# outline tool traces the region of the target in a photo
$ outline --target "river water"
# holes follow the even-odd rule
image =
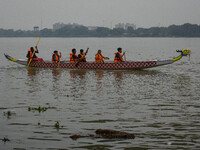
[[[178,56],[175,49],[190,48],[192,51],[191,58],[185,57],[181,60],[172,64],[155,68],[136,71],[76,70],[60,69],[42,69],[32,68],[28,69],[24,66],[7,61],[2,54],[7,53],[16,58],[25,58],[27,51],[30,46],[34,46],[37,42],[38,38],[0,38],[0,139],[7,138],[11,141],[6,142],[0,141],[0,145],[1,149],[82,149],[90,150],[97,149],[109,149],[113,150],[118,149],[134,150],[157,149],[200,149],[200,43],[200,38],[41,38],[40,42],[38,46],[40,52],[38,56],[46,60],[51,59],[52,51],[57,50],[62,52],[62,59],[69,59],[69,54],[72,48],[90,48],[87,56],[87,60],[94,60],[94,56],[98,49],[102,49],[103,56],[108,56],[112,60],[117,47],[122,47],[126,54],[126,60],[145,60],[166,59]],[[96,129],[109,129],[131,133],[135,134],[136,139],[110,139],[86,137],[73,140],[69,137],[74,134],[86,135],[93,134]],[[29,107],[34,108],[40,107],[50,107],[45,111],[40,113],[36,110],[27,111]],[[56,129],[54,125],[58,121],[60,125],[60,129]],[[11,116],[5,114],[9,109],[11,112]]]

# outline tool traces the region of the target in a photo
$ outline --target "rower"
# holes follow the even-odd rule
[[[31,58],[33,58],[31,59],[38,58],[35,53],[39,53],[38,48],[37,50],[37,46],[35,46],[35,50],[32,46],[28,51],[28,52],[26,56],[28,59],[28,63]]]
[[[119,47],[117,50],[119,51],[115,53],[114,63],[115,61],[115,63],[119,62],[123,62],[124,60],[123,61],[123,56],[125,56],[125,51],[122,55],[122,48]]]
[[[104,57],[101,53],[101,50],[98,50],[97,54],[95,56],[96,63],[104,63],[104,59],[110,59],[108,57]]]
[[[57,50],[56,49],[52,55],[52,63],[56,63],[60,62],[61,54],[61,53],[60,51],[60,55],[59,55]]]
[[[80,49],[80,53],[78,55],[79,61],[82,62],[86,62],[86,57],[84,56],[86,56],[89,49],[88,47],[86,51],[85,54],[83,49]]]
[[[70,53],[70,62],[73,63],[78,61],[78,56],[76,54],[76,49],[74,47],[72,50],[72,53]]]

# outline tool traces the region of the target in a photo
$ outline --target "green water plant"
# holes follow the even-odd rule
[[[5,137],[2,139],[0,139],[4,142],[11,141],[7,138]]]
[[[28,107],[28,111],[35,110],[39,112],[39,113],[42,112],[46,111],[48,108],[49,107],[42,107],[38,106],[40,107]]]
[[[54,126],[56,129],[60,129],[60,125],[58,121],[54,124]]]

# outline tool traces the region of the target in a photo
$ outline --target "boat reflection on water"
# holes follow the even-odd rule
[[[27,68],[27,72],[29,77],[32,77],[38,74],[39,74],[40,70],[41,69],[35,68],[29,68],[31,67]]]
[[[96,79],[96,90],[97,94],[99,94],[100,95],[102,91],[103,88],[102,83],[103,81],[102,80],[104,72],[105,71],[99,70],[97,71],[95,71]]]
[[[58,80],[58,77],[60,77],[62,71],[59,69],[52,69],[52,73],[53,79]]]
[[[70,77],[73,78],[77,78],[77,77],[81,79],[84,79],[86,74],[86,70],[70,70],[69,73],[70,73]]]

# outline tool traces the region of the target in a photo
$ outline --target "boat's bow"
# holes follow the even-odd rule
[[[6,58],[7,59],[13,62],[23,65],[27,65],[27,61],[25,60],[19,59],[15,59],[7,54],[4,54],[4,55]]]
[[[173,62],[180,60],[183,56],[189,56],[190,58],[191,50],[192,49],[183,49],[181,50],[177,50],[178,53],[182,53],[177,57],[173,58]]]
[[[157,62],[157,66],[165,65],[173,63],[179,60],[184,56],[190,56],[191,52],[191,50],[189,49],[184,49],[180,50],[177,50],[178,53],[180,53],[180,55],[174,58],[166,60],[158,60]]]

